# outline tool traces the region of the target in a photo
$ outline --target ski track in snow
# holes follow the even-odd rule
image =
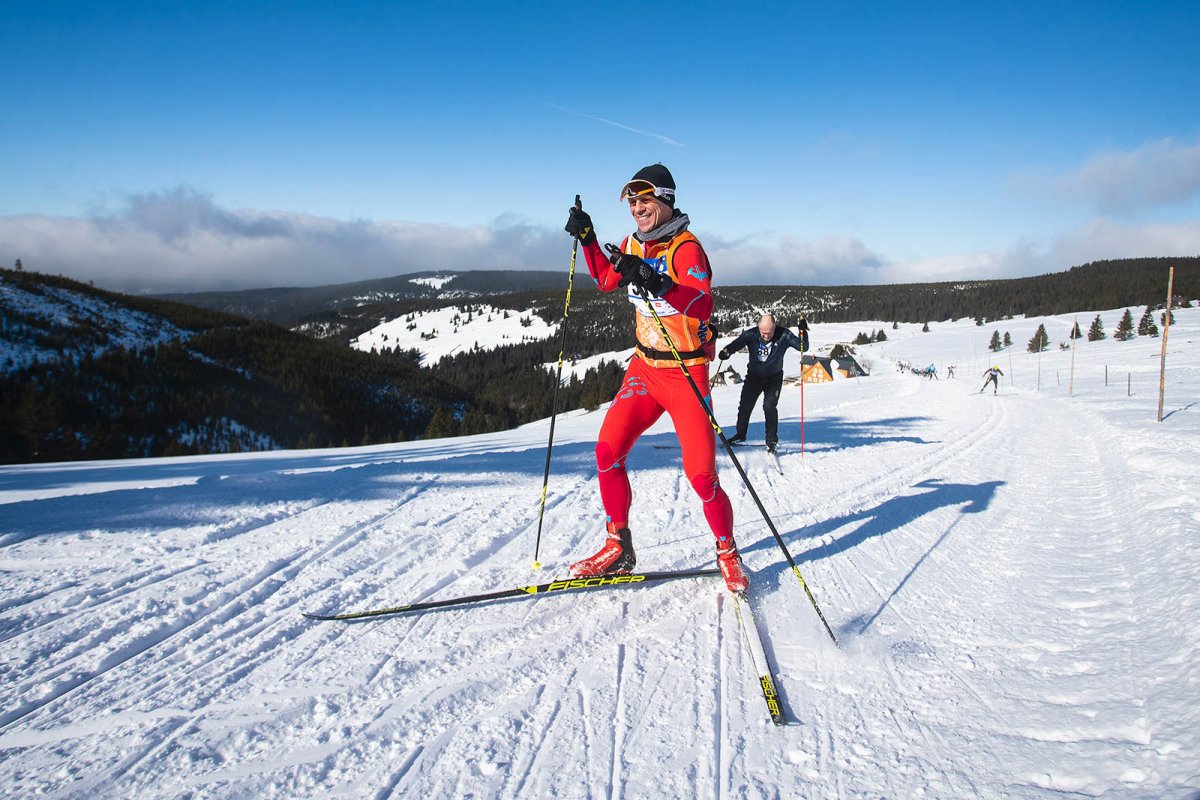
[[[1192,398],[1200,391],[1200,313],[1176,310],[1167,422],[1156,424],[1147,379],[1159,340],[1080,348],[1089,375],[1073,397],[1045,380],[1070,354],[1014,355],[1000,397],[975,394],[977,366],[960,359],[963,379],[932,382],[890,370],[887,357],[942,363],[990,330],[965,323],[921,335],[902,330],[871,350],[875,376],[807,389],[806,453],[799,453],[799,393],[789,388],[781,405],[781,474],[760,447],[734,450],[842,645],[834,648],[726,455],[720,474],[735,506],[737,538],[753,577],[753,603],[790,726],[772,726],[731,606],[717,578],[679,580],[639,588],[517,600],[349,623],[306,621],[301,611],[359,610],[541,582],[599,544],[603,526],[591,455],[601,412],[560,417],[538,571],[531,570],[548,421],[489,436],[332,451],[0,468],[0,795],[57,797],[1013,797],[1195,797],[1200,790],[1199,540],[1200,426]],[[630,457],[638,567],[648,570],[708,566],[714,545],[665,422],[645,435]],[[1139,395],[1096,383],[1096,366],[1115,354],[1139,381]],[[719,419],[732,420],[738,389],[714,392]],[[1017,342],[1031,335],[1038,319],[1010,323]],[[763,438],[758,410],[749,437]]]

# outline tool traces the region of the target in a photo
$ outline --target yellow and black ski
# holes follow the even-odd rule
[[[533,597],[555,593],[564,593],[603,588],[628,588],[650,583],[676,579],[712,576],[721,574],[718,569],[696,569],[688,570],[640,573],[582,578],[570,578],[492,592],[365,611],[330,614],[320,614],[304,613],[305,617],[315,620],[352,620],[416,612],[455,606],[477,604],[509,598]]]
[[[748,650],[752,667],[766,703],[768,712],[773,723],[777,725],[789,725],[772,676],[772,672],[749,600],[745,595],[734,595],[735,614]]]

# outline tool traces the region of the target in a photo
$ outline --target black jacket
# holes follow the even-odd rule
[[[803,353],[808,347],[807,331],[802,329],[800,337],[784,327],[777,325],[771,340],[763,343],[757,327],[747,329],[720,351],[720,358],[726,358],[745,347],[749,348],[748,373],[760,378],[777,374],[783,372],[784,352],[789,347]]]

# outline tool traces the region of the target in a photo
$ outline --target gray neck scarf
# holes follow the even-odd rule
[[[665,223],[647,233],[636,232],[632,235],[640,242],[668,240],[686,230],[690,223],[688,216],[679,210],[675,210],[673,217]]]

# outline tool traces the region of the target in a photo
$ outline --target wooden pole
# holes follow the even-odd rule
[[[1165,365],[1167,350],[1167,342],[1171,318],[1171,311],[1173,291],[1173,280],[1174,268],[1170,267],[1168,288],[1160,364],[1160,386],[1157,421],[1161,422],[1163,418],[1163,412],[1165,389]]]
[[[1077,339],[1072,339],[1070,376],[1069,381],[1069,396],[1073,397],[1073,382],[1075,362],[1075,352]],[[1077,317],[1074,324],[1077,328]]]

